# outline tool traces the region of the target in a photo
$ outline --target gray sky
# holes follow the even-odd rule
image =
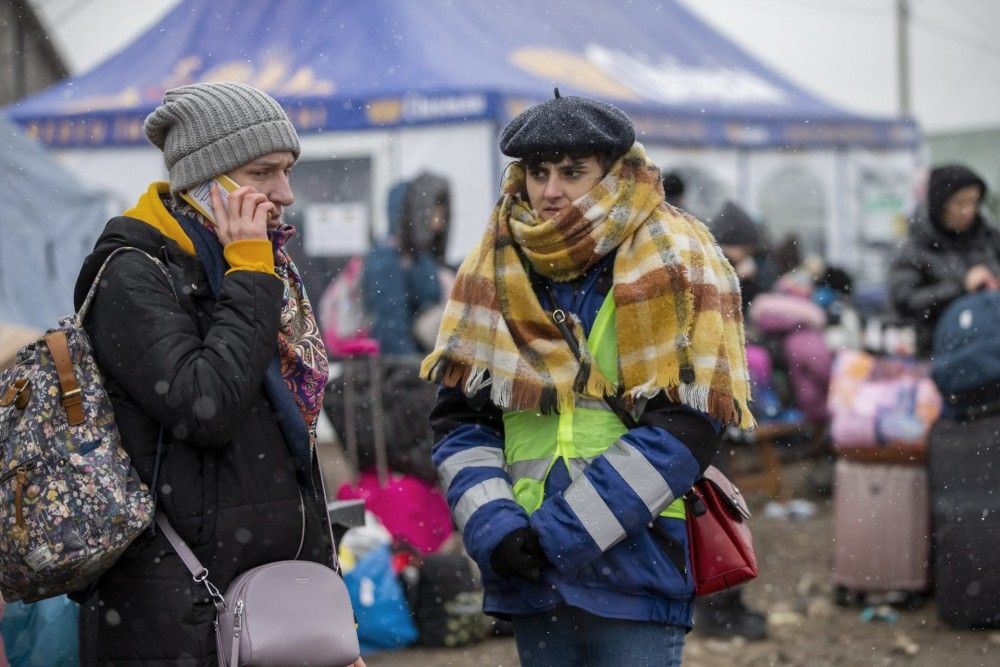
[[[894,0],[680,0],[683,4],[767,64],[810,91],[846,109],[862,113],[885,115],[898,112]],[[1000,15],[1000,0],[912,0],[911,51],[912,107],[916,118],[928,132],[1000,126]],[[73,72],[83,72],[123,47],[175,5],[178,0],[30,0],[50,27]]]

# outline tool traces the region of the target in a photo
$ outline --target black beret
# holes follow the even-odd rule
[[[615,107],[592,99],[572,96],[561,97],[557,88],[555,98],[525,110],[513,119],[502,131],[500,139],[500,151],[510,157],[521,158],[555,153],[577,155],[588,153],[605,153],[617,159],[631,148],[635,140],[634,125],[623,112]]]

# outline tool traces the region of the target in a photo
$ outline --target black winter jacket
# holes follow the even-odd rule
[[[934,326],[945,309],[951,302],[965,293],[964,278],[969,269],[980,264],[986,265],[995,275],[1000,276],[1000,233],[980,216],[968,231],[958,234],[946,232],[933,224],[926,212],[922,212],[911,221],[909,238],[892,260],[888,281],[891,302],[898,313],[916,325],[918,354],[925,357],[931,353]]]
[[[128,245],[142,249],[165,262],[180,301],[176,301],[166,278],[149,259],[133,252],[122,253],[110,263],[85,324],[112,401],[124,446],[143,481],[151,483],[161,424],[165,432],[157,486],[157,504],[208,570],[210,580],[223,591],[239,573],[271,561],[296,558],[329,563],[330,549],[318,494],[299,482],[283,436],[262,385],[266,367],[275,353],[283,285],[273,274],[238,270],[224,277],[219,300],[214,299],[200,261],[150,225],[123,216],[110,221],[80,273],[75,296],[78,307],[103,260],[116,248]],[[213,623],[215,611],[202,585],[195,583],[160,531],[147,530],[99,582],[100,630],[95,645],[99,664],[208,666],[216,664]]]

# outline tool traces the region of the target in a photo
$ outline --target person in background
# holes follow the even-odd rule
[[[316,425],[327,379],[327,355],[298,270],[284,248],[295,232],[282,217],[294,200],[289,176],[301,150],[297,134],[282,107],[264,92],[242,83],[191,84],[166,91],[162,104],[144,120],[145,136],[162,151],[170,182],[153,182],[126,213],[110,220],[80,271],[74,299],[78,309],[103,262],[116,250],[129,245],[159,259],[166,272],[138,252],[124,252],[110,260],[85,324],[112,403],[123,446],[140,476],[157,497],[157,507],[209,571],[211,582],[223,592],[240,573],[273,561],[296,559],[332,565],[332,548],[315,450]],[[162,530],[149,530],[140,536],[98,583],[99,611],[94,655],[83,656],[83,664],[216,666],[215,623],[217,611],[205,587],[194,581]],[[216,184],[210,185],[212,217],[206,217],[181,198],[182,193],[225,173],[240,186],[224,201]]]
[[[448,183],[444,178],[423,172],[411,181],[398,184],[390,191],[388,207],[390,234],[386,240],[372,248],[364,262],[362,293],[365,307],[372,320],[371,337],[378,341],[380,353],[405,355],[426,352],[432,347],[452,272],[445,264],[451,207]]]
[[[431,417],[437,439],[433,457],[466,548],[483,572],[485,612],[512,620],[521,665],[551,667],[597,665],[680,665],[684,637],[692,622],[693,586],[682,497],[716,455],[722,424],[752,425],[737,280],[703,223],[664,203],[660,171],[649,161],[628,117],[615,107],[585,98],[558,96],[515,117],[501,134],[500,151],[518,160],[510,166],[483,237],[458,272],[434,351],[423,361],[422,376],[443,386]],[[639,423],[630,430],[602,398],[617,395]]]
[[[712,233],[735,270],[740,282],[742,308],[745,317],[750,303],[760,293],[765,290],[765,286],[760,283],[758,266],[756,256],[761,250],[761,229],[744,210],[732,201],[727,201],[719,213],[714,216],[709,224]]]
[[[665,174],[662,179],[665,201],[672,206],[679,208],[684,208],[685,182],[677,171],[670,171]]]
[[[891,303],[900,315],[913,323],[917,330],[917,355],[926,356],[931,352],[933,331],[939,317],[951,302],[964,294],[984,290],[1000,289],[1000,232],[988,223],[979,209],[988,190],[982,177],[960,164],[935,167],[929,175],[926,207],[919,210],[910,223],[908,239],[891,260],[888,284]]]

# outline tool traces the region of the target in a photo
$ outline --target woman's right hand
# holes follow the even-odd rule
[[[235,241],[248,240],[267,240],[267,221],[277,210],[274,204],[270,202],[266,195],[249,186],[243,186],[228,194],[228,201],[224,206],[218,189],[219,185],[213,181],[210,186],[210,194],[217,235],[221,243],[226,246]]]
[[[967,292],[976,292],[983,289],[990,290],[995,290],[1000,289],[1000,280],[984,265],[980,264],[969,269],[965,276],[964,282],[964,286]]]

